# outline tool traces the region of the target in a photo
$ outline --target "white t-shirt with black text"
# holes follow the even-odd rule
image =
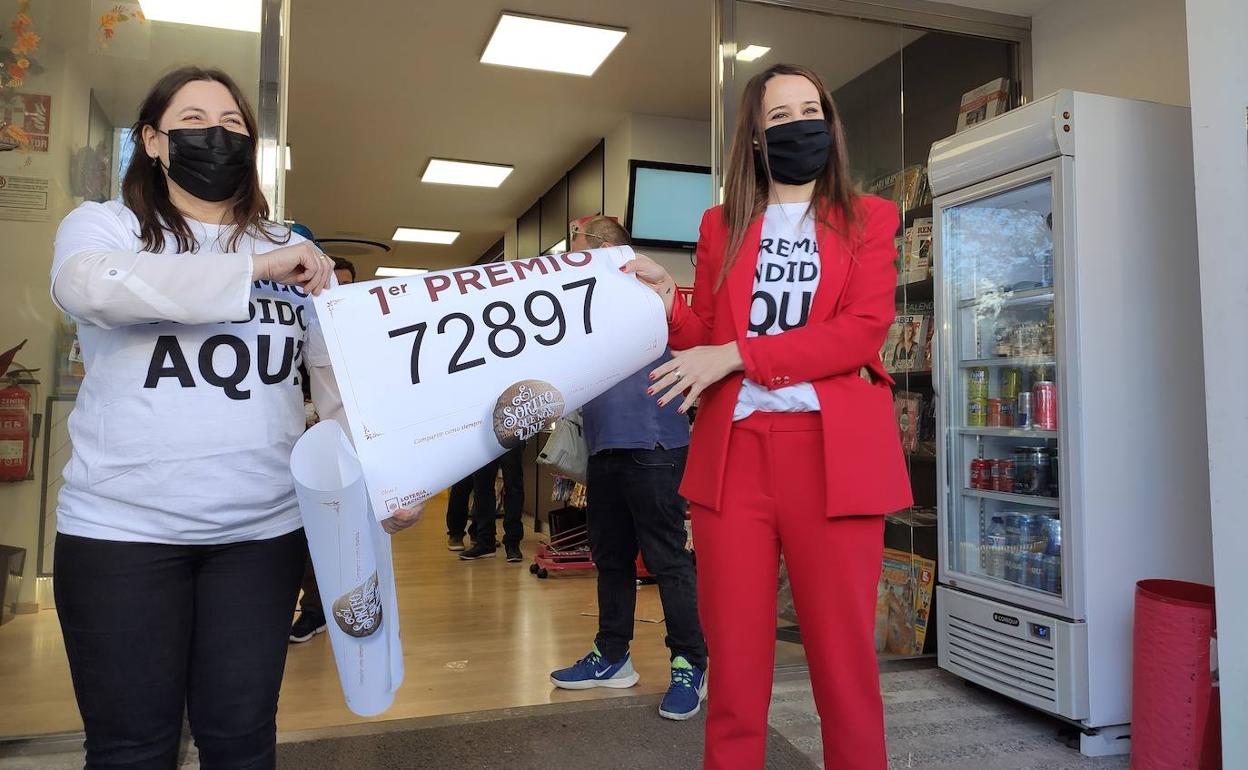
[[[285,245],[246,235],[231,253],[226,253],[230,228],[189,222],[199,246],[196,252],[176,254],[176,240],[167,232],[164,254],[143,253],[137,217],[120,202],[85,203],[64,219],[57,233],[52,273],[54,301],[76,319],[86,372],[68,426],[72,449],[57,507],[58,532],[105,540],[186,544],[215,544],[271,538],[296,531],[301,525],[289,464],[292,447],[304,430],[305,418],[299,364],[328,365],[311,298],[298,288],[251,280],[251,256],[303,240],[293,233]],[[281,240],[288,231],[273,225]]]
[[[774,335],[806,324],[820,279],[821,264],[814,218],[808,203],[770,204],[765,211],[753,289],[747,337]],[[820,410],[817,396],[811,383],[800,383],[772,391],[746,378],[743,382],[734,414],[734,420],[741,420],[756,412],[811,412]]]

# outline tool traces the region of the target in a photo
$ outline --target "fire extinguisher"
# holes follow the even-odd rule
[[[11,380],[9,385],[0,391],[0,482],[14,482],[26,479],[31,468],[33,404],[30,392]]]

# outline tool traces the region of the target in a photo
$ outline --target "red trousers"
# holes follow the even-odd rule
[[[699,608],[711,662],[704,770],[763,770],[775,655],[779,556],[784,552],[822,729],[825,765],[829,770],[885,770],[887,766],[882,701],[874,643],[875,605],[883,551],[883,516],[827,518],[821,426],[818,415],[758,413],[734,425],[729,448],[722,510],[693,506],[693,534],[696,548]]]

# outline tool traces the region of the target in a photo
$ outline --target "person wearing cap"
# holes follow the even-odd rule
[[[562,689],[627,688],[639,682],[629,651],[635,621],[637,553],[657,582],[667,627],[666,643],[670,651],[671,673],[670,687],[660,707],[660,716],[681,721],[696,716],[706,695],[707,652],[698,616],[694,563],[686,547],[685,502],[677,491],[685,468],[690,431],[688,419],[677,411],[675,403],[661,408],[647,394],[649,370],[671,358],[667,352],[663,358],[642,369],[582,407],[585,436],[590,454],[587,472],[587,518],[591,552],[598,574],[599,629],[592,651],[574,665],[551,673],[551,683]],[[576,251],[630,244],[629,234],[613,217],[595,216],[572,221],[570,247]]]

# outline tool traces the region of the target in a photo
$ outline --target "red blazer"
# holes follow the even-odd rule
[[[678,350],[737,341],[745,372],[734,373],[704,391],[695,422],[681,493],[691,502],[714,509],[723,508],[724,474],[735,407],[743,377],[774,390],[795,383],[812,382],[819,400],[823,427],[828,516],[888,514],[912,505],[912,497],[893,407],[891,380],[878,356],[895,315],[896,251],[894,240],[899,221],[896,206],[879,198],[864,196],[859,199],[860,220],[856,237],[849,238],[820,222],[816,225],[822,273],[806,326],[775,335],[752,337],[746,335],[762,226],[761,216],[750,225],[733,267],[719,291],[713,290],[723,262],[728,234],[720,206],[707,210],[701,223],[692,308],[677,297],[669,324],[671,348]],[[859,375],[864,366],[874,375],[872,383]]]

